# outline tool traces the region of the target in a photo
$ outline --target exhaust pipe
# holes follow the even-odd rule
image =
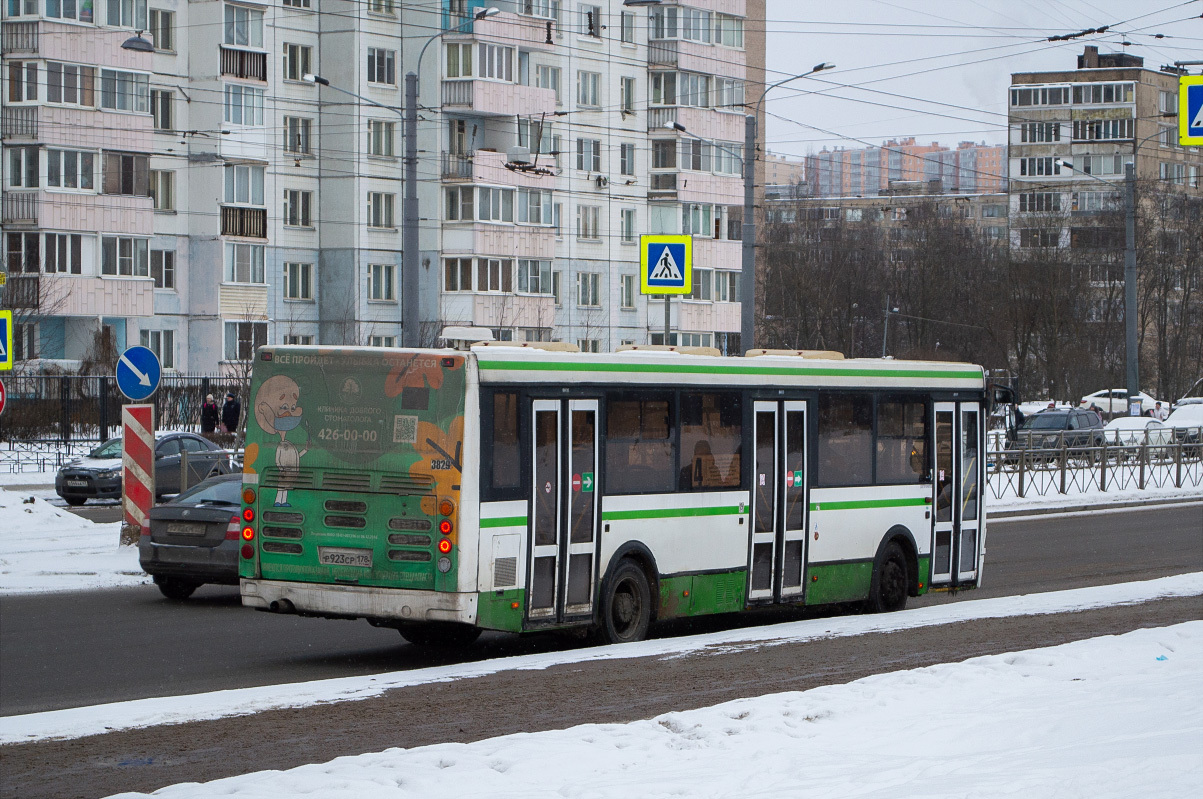
[[[295,613],[295,608],[292,602],[286,599],[280,599],[278,600],[273,600],[269,606],[270,611],[274,613]]]

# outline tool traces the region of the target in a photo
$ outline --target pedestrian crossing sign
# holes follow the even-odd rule
[[[0,314],[0,370],[11,370],[13,366],[13,356],[12,351],[13,333],[12,310],[2,310]]]
[[[692,290],[692,235],[642,235],[641,240],[641,293],[655,295],[689,294]]]
[[[1179,77],[1179,145],[1203,146],[1203,75],[1190,76],[1184,75]]]

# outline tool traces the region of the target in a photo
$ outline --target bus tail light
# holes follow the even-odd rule
[[[242,513],[242,517],[245,521],[249,522],[253,521],[255,517],[255,513],[253,507],[246,507]]]
[[[445,498],[440,501],[439,508],[439,513],[445,517],[449,517],[453,514],[455,507],[451,499]]]
[[[453,525],[450,519],[442,519],[439,525],[439,531],[444,535],[450,535],[453,530]]]
[[[241,548],[240,554],[243,559],[249,560],[253,559],[255,552],[254,547],[249,544],[244,544]]]
[[[241,521],[239,515],[234,515],[230,518],[225,535],[225,540],[238,540],[240,532]]]
[[[451,541],[448,539],[443,539],[439,541],[438,548],[441,553],[447,554],[451,551],[452,547]]]
[[[256,495],[254,489],[247,487],[242,490],[242,500],[244,504],[251,505],[256,501]]]
[[[243,539],[249,542],[254,539],[255,532],[253,526],[248,525],[243,527],[241,533]]]

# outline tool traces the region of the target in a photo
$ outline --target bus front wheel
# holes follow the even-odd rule
[[[871,612],[892,612],[904,609],[907,601],[908,593],[908,580],[907,561],[901,547],[894,541],[887,546],[874,570],[868,604]]]
[[[603,599],[600,629],[601,638],[607,643],[624,643],[642,640],[646,636],[651,620],[651,590],[646,576],[641,568],[632,561],[624,560],[618,566],[608,582]]]
[[[432,623],[406,625],[398,627],[399,634],[408,642],[418,646],[449,649],[463,648],[472,644],[482,632],[480,628],[464,624],[430,622]]]

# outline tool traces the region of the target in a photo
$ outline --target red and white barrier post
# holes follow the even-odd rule
[[[123,477],[122,484],[122,504],[125,524],[134,535],[149,535],[149,511],[153,504],[155,496],[154,465],[155,450],[154,421],[154,405],[123,405],[122,416],[123,435],[122,456]]]

